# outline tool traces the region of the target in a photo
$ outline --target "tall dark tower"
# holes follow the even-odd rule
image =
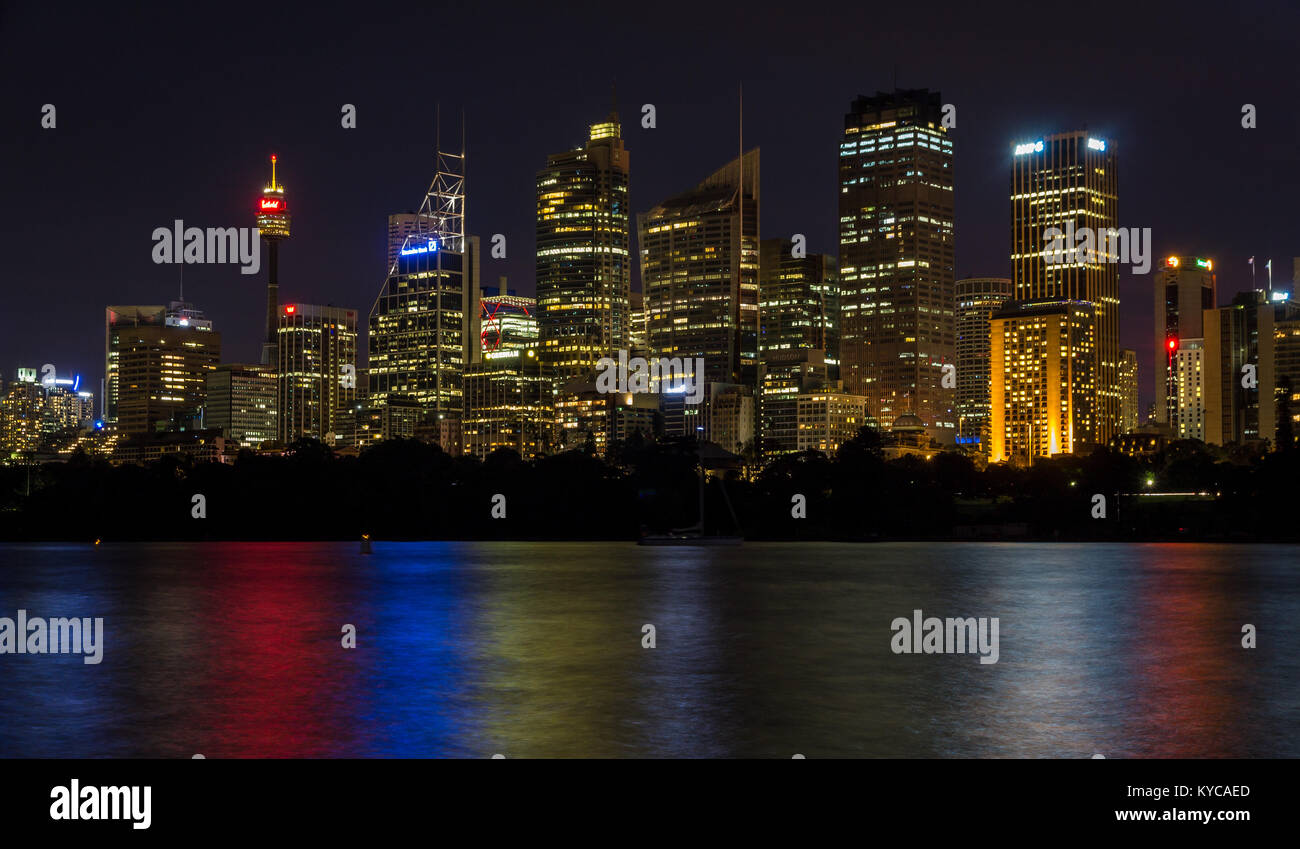
[[[278,359],[276,351],[278,326],[278,244],[290,236],[290,214],[284,194],[284,186],[276,181],[275,170],[277,157],[273,154],[270,158],[272,166],[272,182],[262,190],[262,194],[257,200],[256,218],[258,230],[268,246],[268,277],[266,329],[261,361],[263,365],[276,366]]]

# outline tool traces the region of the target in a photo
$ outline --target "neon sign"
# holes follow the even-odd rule
[[[1041,139],[1035,142],[1031,142],[1017,145],[1015,149],[1016,156],[1037,152],[1043,152],[1044,144]]]
[[[433,239],[429,239],[426,246],[403,248],[400,252],[401,256],[406,256],[436,252],[438,248],[437,241]]]
[[[1106,147],[1105,141],[1093,138],[1089,138],[1087,142],[1088,148],[1100,151],[1105,151]]]
[[[263,198],[259,200],[260,209],[264,211],[283,211],[285,204],[285,200],[276,198]]]

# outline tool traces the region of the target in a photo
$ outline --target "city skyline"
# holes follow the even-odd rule
[[[264,276],[241,277],[231,266],[163,268],[150,263],[148,233],[178,217],[202,226],[246,226],[247,187],[265,184],[267,154],[280,156],[278,177],[293,193],[294,235],[281,249],[280,298],[364,309],[381,282],[374,269],[386,249],[386,216],[408,207],[430,171],[437,122],[432,109],[412,112],[394,90],[376,88],[363,51],[337,69],[290,67],[290,91],[318,77],[321,89],[341,90],[337,103],[258,92],[239,101],[218,91],[212,104],[177,101],[150,114],[171,128],[136,153],[150,122],[131,110],[121,124],[105,124],[103,109],[68,89],[55,69],[47,86],[25,82],[60,107],[58,130],[41,130],[37,105],[14,104],[16,146],[8,181],[17,202],[6,211],[6,252],[15,278],[42,282],[13,292],[15,315],[54,316],[39,300],[52,288],[62,289],[56,320],[7,324],[0,338],[0,362],[7,368],[48,362],[97,384],[95,318],[107,303],[159,303],[174,299],[184,274],[187,298],[206,311],[223,333],[229,361],[253,362],[265,329],[252,319],[265,297]],[[788,81],[769,67],[742,67],[736,75],[745,85],[745,139],[783,167],[765,168],[763,238],[806,234],[809,252],[835,254],[834,150],[846,100],[893,86],[928,86],[956,106],[956,276],[1011,276],[1005,232],[1006,165],[1013,143],[1085,125],[1121,146],[1119,224],[1154,228],[1154,254],[1214,256],[1222,302],[1250,285],[1249,256],[1274,260],[1274,280],[1286,281],[1294,249],[1285,237],[1285,199],[1294,194],[1295,172],[1282,164],[1290,126],[1277,104],[1296,83],[1269,70],[1281,68],[1262,31],[1259,50],[1239,81],[1189,98],[1158,65],[1158,45],[1128,73],[1148,70],[1141,93],[1125,91],[1116,72],[1090,68],[1090,84],[1047,98],[1034,93],[1051,87],[1015,76],[1011,59],[988,63],[985,87],[1015,79],[1024,96],[1009,103],[965,82],[955,66],[961,52],[927,51],[898,63],[818,59]],[[623,63],[554,99],[519,104],[503,70],[468,63],[465,104],[441,100],[444,140],[465,110],[472,234],[506,236],[507,257],[483,262],[484,280],[506,275],[520,295],[532,295],[534,171],[547,152],[578,144],[584,128],[609,111],[609,83],[618,78],[618,103],[628,147],[638,153],[630,190],[630,213],[638,215],[735,155],[736,89],[729,79],[685,86],[685,69],[666,76],[650,45],[663,28],[652,24],[629,48],[646,67]],[[106,223],[92,258],[94,274],[71,277],[44,259],[59,249],[59,236],[33,226],[52,215],[59,184],[103,183],[88,207]],[[1121,275],[1121,345],[1140,354],[1143,411],[1152,399],[1151,277]],[[112,171],[85,172],[75,145],[89,139],[131,163],[147,155],[153,179],[125,183]],[[1202,142],[1173,153],[1173,125],[1196,127]],[[1259,130],[1240,128],[1240,106],[1250,101],[1260,108]],[[774,22],[757,16],[747,25],[761,42],[777,37]],[[359,128],[345,131],[337,121],[342,103],[356,103]],[[1045,72],[1069,66],[1071,47],[1047,58]],[[77,23],[67,36],[89,56],[95,52]],[[643,103],[656,105],[656,128],[641,126]],[[936,34],[958,29],[961,14],[935,25]],[[1158,22],[1140,15],[1129,40]],[[1179,181],[1198,161],[1204,170],[1195,181]],[[642,290],[637,263],[632,263],[633,290]],[[364,18],[359,27],[373,36],[377,22]],[[1170,108],[1146,111],[1154,95]],[[1217,211],[1258,209],[1254,217]],[[10,56],[21,61],[26,47],[16,44]],[[195,47],[206,57],[216,40]],[[524,110],[497,109],[503,99]],[[1190,25],[1173,21],[1170,36]],[[215,120],[224,105],[236,114]],[[502,131],[526,123],[528,133]]]

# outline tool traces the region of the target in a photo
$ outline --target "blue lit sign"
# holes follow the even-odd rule
[[[964,437],[962,436],[956,436],[955,439],[956,444],[968,445],[971,444],[979,444],[981,439],[977,436]]]
[[[401,256],[406,256],[436,252],[438,248],[436,240],[429,239],[426,246],[403,248],[400,252]]]

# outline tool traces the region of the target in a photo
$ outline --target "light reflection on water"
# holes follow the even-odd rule
[[[1293,731],[1300,725],[1300,594],[1295,547],[1198,545],[866,544],[750,544],[738,549],[647,548],[611,543],[377,543],[371,556],[339,543],[225,543],[129,545],[0,545],[0,616],[103,616],[105,659],[96,667],[75,656],[0,655],[0,755],[44,757],[377,757],[766,756],[941,757],[1193,757],[1300,755]],[[928,616],[999,617],[1000,661],[982,666],[974,655],[894,655],[890,622],[919,608]],[[1259,648],[1241,648],[1242,624],[1258,627]],[[357,626],[357,649],[340,646],[344,623]],[[657,648],[640,646],[645,623],[657,627]]]

